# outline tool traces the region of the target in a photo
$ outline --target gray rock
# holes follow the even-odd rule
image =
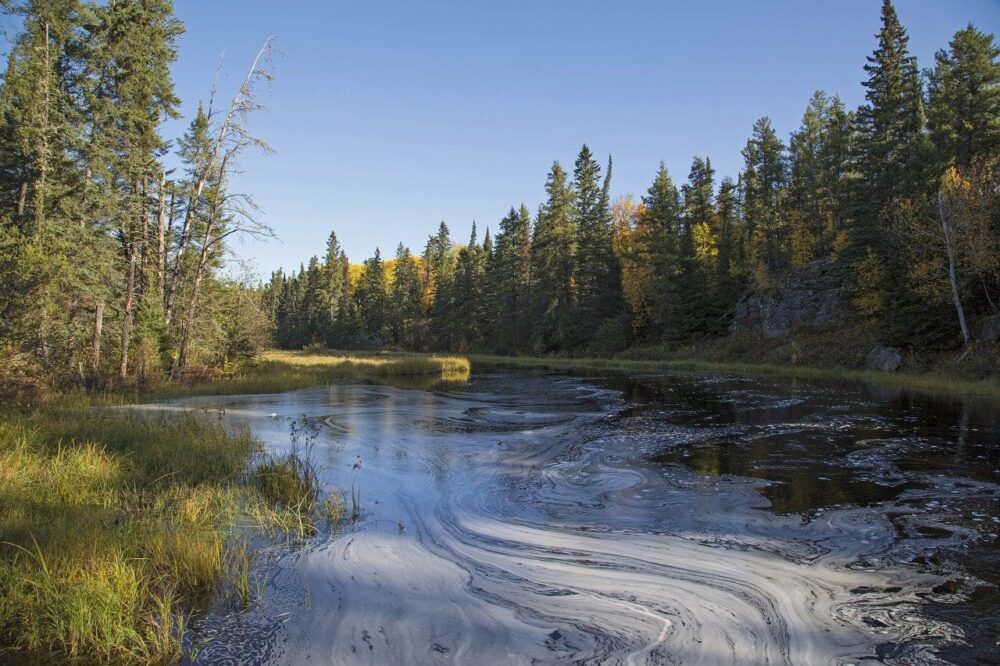
[[[900,352],[894,348],[880,346],[872,349],[866,356],[866,364],[869,369],[878,371],[889,372],[896,371],[902,364],[903,358]]]
[[[979,340],[986,342],[995,342],[1000,340],[1000,316],[992,316],[983,320],[980,325],[979,336]]]
[[[843,313],[842,300],[842,290],[832,273],[833,263],[831,259],[820,259],[800,268],[788,271],[775,277],[773,286],[766,291],[750,294],[739,303],[734,310],[731,328],[733,332],[754,332],[773,338],[785,336],[795,328],[815,328],[831,322]]]

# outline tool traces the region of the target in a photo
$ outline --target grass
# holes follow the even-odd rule
[[[951,395],[965,397],[982,397],[1000,401],[1000,383],[995,379],[967,379],[935,373],[913,374],[904,372],[888,373],[837,367],[784,364],[713,361],[691,358],[645,359],[611,358],[513,357],[484,355],[471,355],[470,360],[478,367],[514,367],[569,371],[606,371],[629,372],[666,371],[671,370],[705,372],[751,376],[791,378],[815,381],[831,380],[869,383],[882,386],[937,395]]]
[[[319,512],[319,490],[314,475],[299,458],[268,459],[248,432],[229,434],[215,421],[190,417],[163,419],[114,410],[51,410],[0,417],[0,662],[133,663],[169,663],[181,657],[182,637],[190,614],[214,598],[233,598],[244,607],[256,593],[247,535],[300,536],[309,533]]]
[[[234,373],[206,380],[187,383],[176,382],[162,385],[142,393],[110,393],[96,399],[107,404],[115,404],[140,400],[161,400],[201,395],[260,394],[290,391],[338,381],[414,383],[417,379],[422,386],[440,381],[449,382],[468,380],[471,364],[465,357],[404,353],[376,353],[321,351],[293,351],[273,350],[264,353],[256,360],[246,364]],[[93,402],[94,397],[81,396],[80,400]]]

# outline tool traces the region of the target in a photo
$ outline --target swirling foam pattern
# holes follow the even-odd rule
[[[260,608],[239,618],[208,617],[213,639],[199,659],[205,662],[429,664],[592,663],[627,664],[794,664],[937,663],[936,650],[962,641],[961,629],[924,614],[921,600],[944,579],[937,573],[899,560],[900,537],[882,504],[826,506],[810,513],[777,513],[758,491],[764,482],[735,474],[705,472],[682,460],[704,442],[735,442],[757,447],[779,435],[821,459],[823,442],[844,455],[842,434],[854,424],[868,435],[884,426],[856,404],[847,417],[831,395],[815,399],[721,389],[713,379],[699,385],[737,413],[763,409],[768,418],[724,420],[696,400],[672,402],[669,396],[641,407],[599,382],[567,377],[497,375],[475,378],[468,391],[432,392],[341,384],[280,395],[186,400],[171,405],[224,410],[227,421],[247,424],[277,450],[287,445],[291,422],[318,427],[315,452],[327,485],[360,491],[363,518],[280,558]],[[665,451],[680,462],[651,463],[649,458]],[[996,493],[994,484],[978,481],[975,492]],[[764,464],[775,451],[752,449]]]

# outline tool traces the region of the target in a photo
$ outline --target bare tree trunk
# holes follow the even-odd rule
[[[139,209],[140,225],[140,239],[141,247],[139,267],[139,276],[138,283],[143,294],[149,283],[149,278],[147,273],[149,264],[149,224],[148,191],[148,179],[144,177],[141,183],[141,201]]]
[[[105,307],[103,303],[97,303],[95,310],[95,319],[90,357],[89,361],[91,376],[96,380],[99,372],[104,311]]]
[[[159,189],[158,211],[157,222],[157,265],[156,265],[158,293],[162,303],[165,291],[166,243],[165,232],[166,210],[166,185],[165,172],[161,171]]]
[[[961,301],[957,277],[956,260],[953,238],[953,229],[946,216],[941,194],[939,193],[937,199],[938,212],[944,238],[948,262],[948,270],[952,296],[962,333],[964,342],[968,346],[971,341],[971,336],[967,324],[963,305]]]
[[[201,284],[206,270],[211,249],[214,242],[212,235],[215,218],[214,213],[206,225],[205,236],[194,278],[191,297],[184,318],[177,365],[178,369],[186,368],[190,351],[191,331],[196,313]]]
[[[240,113],[246,110],[241,106],[252,88],[252,82],[259,73],[261,65],[260,61],[270,50],[274,38],[269,37],[256,56],[239,90],[232,100],[228,111],[212,144],[212,149],[194,180],[188,197],[178,246],[170,276],[165,303],[165,316],[168,326],[172,319],[176,292],[181,262],[190,241],[191,229],[201,196],[213,168],[222,152],[225,140],[234,123],[238,121]]]
[[[127,278],[125,299],[123,309],[122,336],[120,353],[119,374],[120,379],[126,379],[128,371],[129,348],[133,324],[133,310],[136,281],[136,253],[130,237],[126,246],[129,259],[129,266]]]
[[[26,203],[28,185],[27,181],[23,181],[20,186],[17,210],[17,214],[19,218],[23,216]]]

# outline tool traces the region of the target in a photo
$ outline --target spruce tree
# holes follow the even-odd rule
[[[743,187],[743,200],[746,240],[751,271],[759,287],[769,283],[769,275],[786,264],[788,255],[788,228],[783,214],[783,202],[786,180],[786,168],[785,147],[773,129],[769,118],[765,116],[755,122],[752,135],[742,152],[745,165],[741,175]]]
[[[532,242],[533,314],[536,323],[533,335],[533,347],[538,353],[571,349],[579,343],[578,330],[575,325],[577,298],[576,286],[578,229],[575,223],[574,193],[566,173],[558,162],[554,162],[547,178],[546,186],[547,202],[540,208]]]
[[[928,72],[928,123],[939,161],[943,165],[954,164],[962,168],[969,166],[976,158],[1000,156],[1000,49],[992,34],[986,34],[970,25],[955,34],[947,50],[939,50],[935,56],[935,67]]]
[[[409,248],[400,243],[397,248],[395,258],[395,271],[391,287],[390,298],[393,341],[404,348],[415,349],[420,345],[419,329],[422,316],[422,300],[423,290],[419,277],[417,266]]]
[[[662,161],[656,176],[643,201],[645,207],[640,224],[638,243],[640,255],[647,257],[653,268],[652,319],[652,339],[668,341],[676,340],[681,334],[678,308],[683,297],[677,277],[680,271],[680,227],[681,205],[678,191]]]
[[[612,248],[609,193],[610,185],[610,165],[602,186],[600,182],[600,167],[593,158],[588,147],[584,144],[576,161],[573,184],[576,196],[575,214],[578,233],[578,249],[576,279],[578,295],[577,324],[580,330],[578,336],[582,340],[586,340],[610,317],[619,309],[621,300],[620,274]]]

